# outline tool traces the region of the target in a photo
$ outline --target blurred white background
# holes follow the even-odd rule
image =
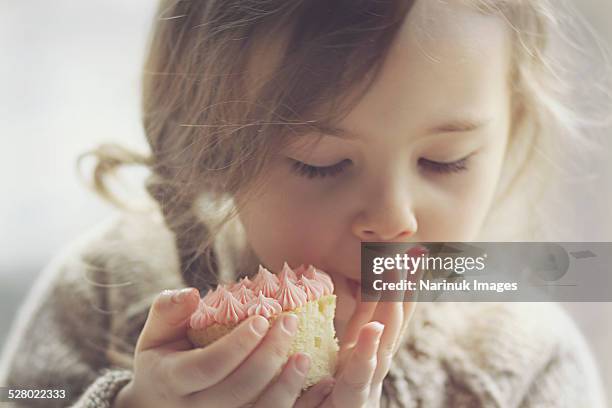
[[[75,161],[78,154],[104,141],[116,141],[141,151],[148,151],[141,127],[139,109],[140,71],[156,1],[89,0],[85,2],[71,0],[39,1],[0,1],[0,134],[2,145],[0,152],[0,182],[3,192],[0,202],[0,279],[0,347],[3,343],[14,314],[36,275],[60,248],[114,211],[81,185],[75,171]],[[590,164],[594,173],[607,176],[597,178],[593,183],[568,186],[567,197],[573,200],[570,211],[558,212],[575,233],[574,241],[612,241],[611,209],[612,193],[610,154],[604,159]],[[599,361],[608,389],[612,389],[612,353],[607,347],[612,341],[612,304],[565,304],[584,331]],[[576,4],[606,42],[612,45],[612,0],[576,0]],[[144,173],[134,172],[135,187]]]

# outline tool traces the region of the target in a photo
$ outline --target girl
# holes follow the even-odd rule
[[[128,210],[65,250],[44,272],[17,322],[5,355],[2,383],[12,387],[61,388],[68,392],[65,400],[30,400],[22,406],[125,407],[447,407],[604,406],[601,388],[590,353],[573,323],[553,304],[361,303],[358,294],[360,241],[407,242],[533,239],[545,237],[526,210],[554,174],[543,158],[556,160],[554,147],[575,134],[577,119],[562,98],[564,79],[546,57],[547,42],[559,25],[555,3],[544,0],[354,1],[248,1],[244,0],[162,1],[155,25],[144,77],[143,123],[152,154],[145,157],[108,144],[96,150],[95,188],[110,200],[115,200],[105,187],[104,175],[124,163],[144,164],[152,171],[146,185],[154,204],[150,210]],[[300,353],[282,361],[296,326],[292,318],[280,319],[271,328],[265,319],[252,317],[223,339],[203,349],[192,349],[185,338],[186,324],[200,297],[215,284],[253,273],[259,263],[277,272],[284,261],[293,266],[312,262],[332,276],[338,298],[335,324],[341,344],[342,363],[336,374],[298,395],[310,360]],[[507,221],[515,228],[493,229]]]

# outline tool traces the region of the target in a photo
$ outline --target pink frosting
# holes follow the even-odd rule
[[[249,289],[253,289],[253,281],[252,283],[248,276],[245,276],[245,277],[241,279],[236,283],[235,283],[230,286],[230,291],[233,293],[237,292],[241,287],[245,287]]]
[[[324,295],[333,293],[333,282],[327,274],[311,265],[306,266],[302,264],[293,271],[285,261],[278,276],[260,265],[257,274],[251,281],[248,276],[233,284],[219,284],[215,290],[208,290],[207,294],[201,299],[197,309],[190,318],[190,326],[195,329],[201,329],[216,323],[225,325],[239,322],[251,315],[258,314],[268,318],[285,310],[292,310],[305,304],[309,301],[314,301]]]
[[[313,266],[309,265],[304,273],[307,278],[316,280],[322,284],[324,289],[324,295],[328,295],[334,292],[334,286],[332,281],[330,277],[325,272],[318,270]]]
[[[213,296],[215,296],[216,288],[214,289],[208,289],[208,290],[205,296],[200,299],[208,303]]]
[[[282,281],[287,274],[289,278],[289,279],[294,282],[295,282],[299,279],[298,278],[295,272],[291,269],[287,263],[288,262],[284,262],[283,266],[279,275],[279,281]]]
[[[300,287],[290,280],[289,276],[285,275],[280,284],[277,296],[276,297],[282,307],[283,310],[291,310],[304,305],[307,301],[307,296],[305,291]]]
[[[324,292],[324,288],[322,284],[318,281],[313,279],[308,279],[305,275],[301,275],[297,285],[303,289],[307,295],[309,301],[318,299],[322,296]]]
[[[198,306],[198,310],[191,316],[190,325],[192,328],[199,329],[207,327],[215,322],[215,318],[214,316],[216,309],[212,307],[201,301]]]
[[[301,264],[296,268],[294,269],[294,273],[295,273],[298,279],[303,275],[306,270],[306,265],[302,264]]]
[[[271,272],[263,266],[260,264],[258,268],[258,271],[255,277],[252,281],[253,287],[260,283],[261,280],[265,277],[271,277],[275,278],[276,283],[279,283],[278,276]]]
[[[255,296],[253,291],[245,286],[240,286],[236,291],[232,292],[234,296],[241,304],[245,304],[252,300]]]
[[[261,291],[266,297],[276,297],[277,292],[279,288],[279,281],[278,277],[260,265],[258,273],[254,281],[254,285],[253,290],[256,295]]]
[[[224,291],[227,291],[225,287],[223,285],[219,285],[215,290],[216,291],[209,291],[205,297],[204,297],[203,301],[210,306],[217,308],[220,304],[222,299],[222,295]]]
[[[246,312],[243,305],[228,291],[224,289],[222,292],[222,298],[219,307],[218,307],[214,316],[217,323],[223,324],[236,323],[245,318],[246,316]]]
[[[247,306],[247,315],[250,316],[258,314],[266,318],[270,318],[272,316],[281,312],[282,308],[279,302],[275,299],[264,296],[262,292],[259,292],[258,296],[253,298]]]

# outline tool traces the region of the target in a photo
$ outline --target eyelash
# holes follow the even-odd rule
[[[330,166],[313,166],[293,159],[289,159],[292,161],[291,168],[296,174],[310,179],[315,178],[333,177],[336,176],[352,163],[349,158]],[[468,162],[470,155],[459,160],[448,163],[437,162],[422,158],[418,159],[418,163],[428,171],[440,174],[446,174],[457,173],[468,170]]]
[[[444,174],[457,173],[468,170],[468,161],[471,155],[468,156],[453,162],[447,163],[437,162],[422,158],[419,159],[419,164],[427,170],[435,173]]]
[[[299,161],[292,159],[292,164],[291,169],[297,174],[301,176],[309,178],[309,179],[317,177],[321,178],[328,177],[333,177],[340,173],[348,166],[353,163],[348,159],[342,160],[342,161],[330,166],[324,166],[322,167],[309,165]]]

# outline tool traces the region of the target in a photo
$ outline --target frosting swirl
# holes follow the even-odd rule
[[[286,274],[282,280],[280,284],[276,298],[279,302],[283,310],[291,310],[304,305],[307,301],[307,296],[305,291],[290,280],[288,275]]]
[[[324,292],[324,287],[321,283],[313,279],[309,279],[303,275],[298,279],[297,285],[303,289],[306,294],[309,301],[316,300],[322,296]]]
[[[316,269],[313,265],[309,265],[303,275],[309,279],[313,279],[319,282],[323,285],[324,290],[323,294],[326,295],[332,294],[334,290],[334,286],[332,281],[330,277],[325,273]]]
[[[258,273],[254,281],[254,285],[253,290],[256,295],[260,292],[264,294],[267,297],[275,297],[276,294],[279,288],[279,281],[278,277],[260,265]]]
[[[221,302],[222,298],[222,292],[227,290],[226,289],[223,285],[219,285],[214,291],[209,290],[207,294],[203,299],[204,302],[208,305],[214,308],[217,308]]]
[[[279,275],[279,281],[282,281],[287,274],[289,278],[289,279],[294,282],[295,282],[299,279],[298,278],[295,272],[291,269],[287,263],[288,262],[284,262],[283,266]]]
[[[215,320],[220,324],[237,323],[246,317],[246,313],[242,304],[227,290],[223,289],[221,296],[221,301],[214,316]]]
[[[215,322],[215,318],[214,316],[215,312],[215,308],[211,307],[201,300],[198,306],[197,310],[191,317],[190,321],[190,325],[192,328],[199,329],[207,327]]]
[[[267,297],[260,292],[258,296],[253,298],[247,306],[247,315],[250,316],[257,314],[269,319],[272,316],[281,312],[282,308],[280,304],[276,299]]]
[[[306,265],[302,263],[296,268],[294,270],[295,273],[298,278],[302,276],[306,270]]]
[[[246,276],[245,277],[241,279],[237,282],[231,285],[230,289],[229,290],[233,293],[237,292],[241,287],[245,287],[249,289],[253,289],[253,282],[248,278],[250,277]]]
[[[241,304],[245,304],[252,300],[255,296],[253,291],[245,286],[240,286],[237,290],[232,292],[234,296]]]

